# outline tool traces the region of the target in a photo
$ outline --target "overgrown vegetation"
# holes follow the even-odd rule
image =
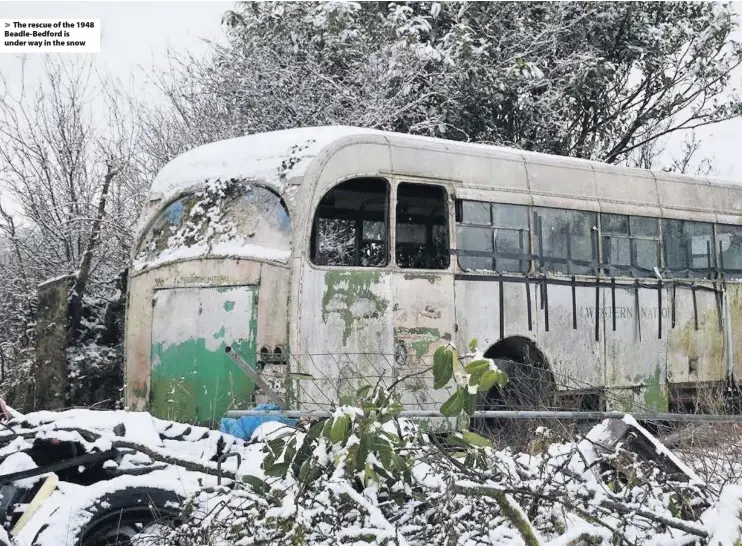
[[[658,456],[655,461],[639,454],[630,441],[610,443],[610,422],[602,423],[583,439],[560,437],[554,432],[542,428],[529,454],[495,449],[488,439],[468,431],[439,434],[425,433],[414,423],[398,417],[402,407],[393,393],[368,384],[357,391],[355,405],[338,407],[330,418],[293,427],[276,424],[263,425],[246,453],[254,458],[242,466],[240,481],[231,487],[205,489],[190,501],[186,510],[187,524],[167,532],[166,543],[181,545],[263,544],[290,545],[370,544],[385,545],[524,544],[605,544],[690,543],[716,544],[730,535],[716,535],[720,509],[718,497]],[[465,411],[467,396],[491,370],[504,382],[493,362],[474,353],[459,356],[452,346],[438,350],[435,377],[440,388],[453,380],[459,388],[447,403],[447,414],[454,418]],[[739,491],[727,489],[725,500],[739,502]],[[464,396],[458,412],[451,408]]]

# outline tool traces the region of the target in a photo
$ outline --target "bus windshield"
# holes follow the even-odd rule
[[[169,204],[157,217],[143,238],[135,263],[136,270],[176,260],[203,257],[229,257],[252,258],[286,263],[291,253],[291,222],[285,206],[280,197],[265,188],[233,181],[225,182],[216,181],[208,183],[203,191],[182,196]]]

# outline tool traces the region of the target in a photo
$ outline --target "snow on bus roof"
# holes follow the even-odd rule
[[[149,201],[167,202],[177,195],[202,188],[207,180],[245,177],[266,183],[279,191],[283,190],[287,180],[300,179],[313,159],[327,146],[340,139],[351,136],[382,136],[392,143],[396,142],[413,143],[441,146],[464,153],[477,151],[489,154],[512,157],[517,156],[526,162],[571,165],[577,168],[586,169],[641,171],[650,174],[648,170],[623,167],[592,160],[527,151],[486,144],[460,142],[437,138],[346,126],[323,126],[290,129],[249,135],[203,145],[186,152],[170,161],[158,174],[151,187]],[[739,183],[699,177],[673,174],[674,177],[698,183],[739,187]],[[656,172],[657,177],[666,177],[668,173]]]
[[[211,143],[197,147],[175,158],[165,165],[153,182],[150,192],[150,200],[161,199],[167,200],[176,195],[202,187],[206,180],[247,177],[262,180],[280,189],[287,179],[301,176],[313,158],[326,146],[342,137],[381,132],[371,130],[342,126],[300,128],[250,135]]]
[[[310,163],[325,147],[342,138],[350,136],[380,136],[391,140],[432,144],[464,150],[476,150],[534,159],[539,158],[574,163],[588,169],[592,162],[582,159],[529,152],[485,144],[467,143],[429,137],[346,126],[321,126],[290,129],[249,135],[216,142],[200,146],[182,154],[165,165],[153,182],[150,193],[150,201],[157,200],[167,201],[176,195],[199,189],[209,179],[222,179],[246,177],[263,181],[281,190],[288,179],[301,177]]]

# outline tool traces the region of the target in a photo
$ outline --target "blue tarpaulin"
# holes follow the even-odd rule
[[[263,423],[273,421],[283,423],[289,425],[295,425],[297,420],[284,417],[264,415],[265,416],[243,416],[238,419],[226,418],[221,419],[219,431],[236,437],[245,440],[250,440],[256,429]],[[263,411],[271,411],[280,410],[279,406],[272,404],[259,404],[253,409]]]

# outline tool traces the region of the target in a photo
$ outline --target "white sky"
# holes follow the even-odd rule
[[[175,49],[203,50],[207,47],[201,39],[218,40],[223,36],[220,23],[222,14],[233,6],[234,2],[214,1],[185,1],[163,2],[125,1],[14,1],[0,0],[0,18],[50,18],[59,17],[100,19],[102,28],[101,51],[96,57],[97,68],[127,83],[134,78],[137,83],[143,79],[143,72],[165,63],[165,54],[168,47]],[[742,183],[742,154],[739,150],[739,141],[742,136],[742,118],[698,130],[697,135],[703,142],[701,157],[712,157],[716,176]],[[0,74],[10,81],[17,80],[20,74],[20,55],[0,53]],[[29,80],[39,76],[42,54],[28,54],[26,71]],[[742,89],[742,69],[735,76],[734,86]],[[742,13],[742,2],[735,2],[738,13]],[[673,138],[673,145],[678,145],[683,137]],[[742,31],[738,31],[737,38],[742,40]]]
[[[51,18],[60,17],[101,19],[101,52],[95,55],[98,67],[125,81],[132,75],[141,74],[141,68],[148,69],[162,62],[168,46],[175,49],[184,48],[195,50],[205,47],[200,38],[215,40],[221,37],[221,15],[233,7],[234,2],[215,1],[139,2],[110,1],[86,2],[56,1],[0,1],[0,18]],[[0,53],[0,71],[6,78],[11,79],[19,74],[20,55]],[[28,74],[33,74],[34,65],[39,64],[43,54],[27,54]]]

